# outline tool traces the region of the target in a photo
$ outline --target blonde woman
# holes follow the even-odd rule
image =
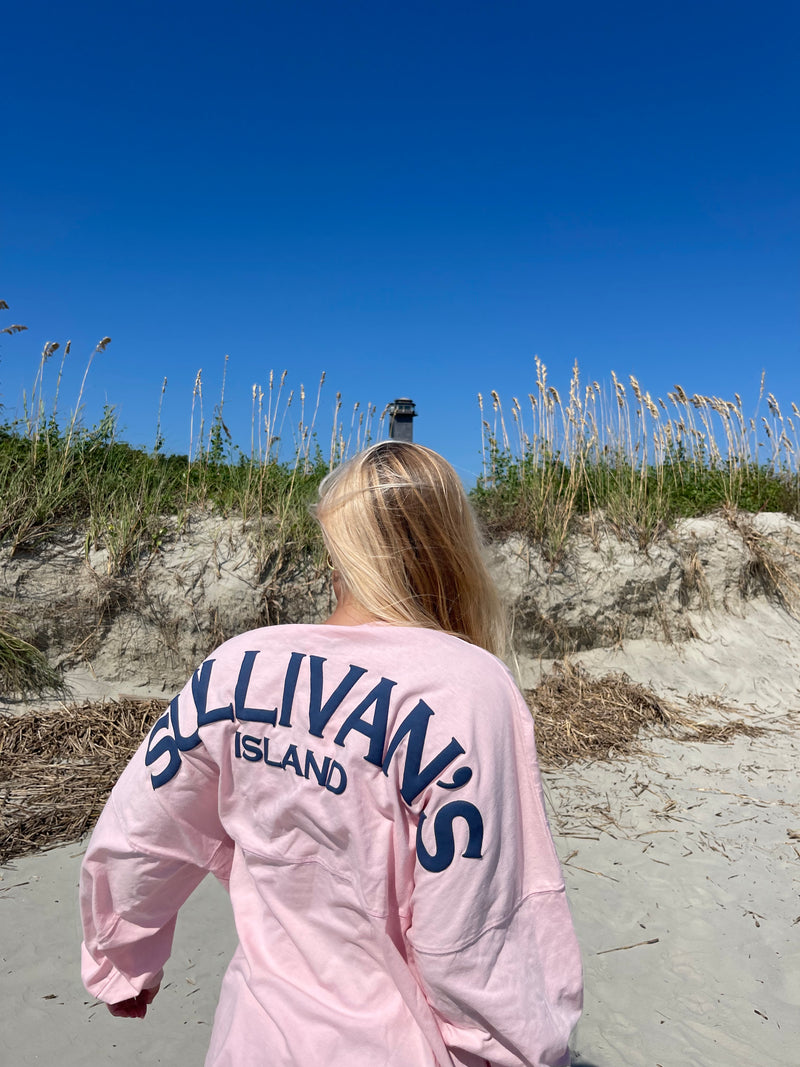
[[[325,624],[275,626],[236,636],[210,655],[164,713],[120,779],[96,827],[83,866],[81,897],[84,922],[83,975],[88,990],[118,1015],[144,1016],[168,961],[177,910],[209,871],[228,886],[240,943],[225,975],[206,1064],[216,1066],[428,1067],[569,1064],[568,1038],[581,1008],[580,962],[559,867],[544,813],[530,714],[506,667],[496,658],[504,639],[503,611],[483,561],[474,521],[458,477],[441,457],[419,445],[385,441],[334,470],[322,483],[316,512],[332,562],[337,608]]]

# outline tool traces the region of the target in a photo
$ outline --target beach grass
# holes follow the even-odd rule
[[[772,393],[764,395],[764,380],[757,403],[765,406],[766,414],[747,416],[738,393],[731,400],[688,393],[678,384],[665,398],[652,398],[632,375],[627,386],[613,373],[610,395],[595,381],[583,387],[576,362],[566,401],[548,381],[546,366],[536,359],[536,390],[528,394],[525,408],[515,396],[507,419],[498,393],[492,392],[489,406],[480,395],[483,471],[471,498],[491,534],[519,532],[538,544],[553,561],[560,557],[570,533],[581,523],[593,532],[605,524],[643,548],[678,519],[722,511],[733,519],[740,512],[780,511],[795,517],[800,513],[800,479],[797,462],[797,433],[800,410],[792,403],[792,414],[785,417]]]
[[[22,419],[0,426],[0,539],[14,551],[34,545],[67,526],[85,531],[87,546],[107,549],[112,573],[121,574],[143,554],[158,548],[169,518],[183,521],[197,507],[239,516],[275,549],[276,541],[291,555],[320,551],[320,538],[307,509],[323,476],[347,456],[384,435],[385,412],[376,420],[376,409],[355,404],[348,420],[342,417],[341,393],[336,394],[332,433],[323,448],[315,429],[325,382],[324,373],[313,396],[288,388],[287,373],[270,373],[266,386],[252,385],[249,448],[234,442],[225,421],[225,371],[219,398],[205,417],[202,372],[194,379],[187,453],[164,454],[160,411],[167,385],[164,379],[152,449],[134,448],[119,438],[115,409],[107,405],[95,425],[84,424],[82,399],[93,360],[111,341],[105,337],[90,354],[70,415],[62,419],[59,406],[64,362],[71,357],[69,342],[62,351],[51,399],[45,400],[45,376],[60,347],[52,342],[44,347]],[[626,386],[613,371],[608,392],[596,381],[583,386],[575,363],[566,399],[548,381],[547,367],[536,358],[536,382],[524,405],[514,396],[507,416],[498,393],[492,392],[489,404],[478,394],[483,463],[477,484],[467,489],[489,537],[519,532],[557,560],[571,532],[581,525],[595,531],[605,525],[643,547],[679,518],[713,513],[780,511],[796,517],[800,512],[800,477],[797,464],[799,408],[784,416],[774,395],[761,392],[754,415],[747,416],[738,393],[731,400],[688,393],[678,384],[663,398],[652,398],[631,375]],[[288,457],[279,450],[286,436],[294,445]]]
[[[287,387],[287,374],[270,374],[266,388],[252,386],[252,418],[249,451],[234,443],[224,419],[225,384],[207,422],[204,414],[202,373],[198,371],[192,392],[190,429],[187,454],[164,454],[160,404],[153,449],[134,448],[119,438],[115,409],[107,404],[97,423],[87,427],[81,419],[83,391],[93,359],[111,342],[105,337],[90,355],[76,402],[68,419],[59,418],[59,397],[64,361],[69,355],[69,344],[64,349],[52,399],[45,403],[43,386],[47,366],[60,346],[45,345],[30,394],[25,394],[23,418],[0,427],[0,541],[15,551],[32,548],[66,527],[85,531],[87,549],[100,546],[108,551],[110,573],[120,575],[161,544],[169,519],[177,518],[179,527],[196,509],[210,509],[222,515],[237,515],[273,553],[278,542],[282,553],[296,556],[321,551],[321,539],[308,510],[323,476],[350,453],[364,447],[372,438],[376,410],[355,405],[348,426],[341,416],[341,394],[336,395],[332,434],[324,450],[314,429],[325,377],[321,377],[313,407],[302,384],[297,393]],[[294,448],[288,459],[278,451],[285,422],[290,421]]]

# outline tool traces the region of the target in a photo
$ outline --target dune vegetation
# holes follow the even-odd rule
[[[85,530],[87,545],[103,545],[118,573],[158,545],[166,516],[179,517],[198,507],[210,507],[262,528],[265,538],[284,541],[289,551],[304,553],[320,547],[308,506],[323,475],[349,454],[386,435],[386,416],[356,404],[347,418],[342,415],[341,395],[337,392],[331,437],[322,444],[315,429],[325,381],[324,373],[313,399],[288,387],[286,374],[270,374],[266,388],[253,385],[249,448],[234,443],[224,419],[225,383],[209,417],[205,415],[202,376],[198,371],[193,390],[187,454],[164,454],[159,405],[153,448],[134,448],[119,438],[115,408],[107,405],[96,424],[83,421],[83,393],[94,359],[111,341],[105,337],[88,357],[79,393],[64,417],[60,407],[61,379],[71,345],[46,344],[20,419],[0,424],[0,541],[13,550],[34,545],[64,526]],[[515,396],[507,413],[497,392],[477,397],[483,464],[477,484],[466,487],[489,536],[520,532],[557,560],[571,531],[579,524],[608,524],[643,547],[678,518],[715,512],[800,511],[800,483],[797,456],[800,411],[794,402],[786,416],[771,392],[757,399],[764,412],[748,417],[739,393],[728,399],[690,394],[677,384],[665,399],[651,397],[632,375],[625,383],[612,371],[607,391],[596,381],[583,386],[576,362],[566,399],[549,383],[545,366],[537,357],[535,386],[523,403]],[[44,380],[49,371],[56,378],[48,399]]]
[[[68,343],[62,352],[52,400],[45,401],[44,381],[47,366],[60,348],[55,342],[44,347],[31,392],[24,396],[22,419],[0,425],[0,540],[14,551],[35,546],[63,527],[85,530],[86,546],[107,548],[114,573],[122,573],[143,554],[158,548],[166,517],[184,519],[193,509],[211,508],[224,515],[236,515],[273,543],[278,540],[290,554],[320,550],[320,541],[308,509],[322,477],[344,457],[371,441],[375,410],[360,411],[357,403],[348,426],[342,422],[340,394],[336,398],[333,429],[327,448],[323,449],[314,428],[326,375],[321,378],[312,410],[302,385],[296,394],[286,386],[287,373],[270,375],[266,389],[253,385],[250,447],[246,452],[233,442],[224,417],[225,385],[209,419],[205,417],[202,375],[198,372],[193,387],[189,447],[186,455],[164,453],[159,408],[153,449],[134,448],[119,438],[115,409],[107,404],[99,421],[90,427],[82,419],[83,392],[93,360],[111,341],[105,337],[90,355],[77,399],[66,419],[60,416],[59,401],[64,361],[71,356]],[[292,456],[286,460],[278,449],[285,431],[293,438]]]
[[[595,381],[582,387],[576,362],[566,402],[547,380],[547,368],[536,358],[536,390],[528,394],[525,407],[515,396],[508,418],[497,393],[492,392],[490,408],[479,395],[482,418],[483,473],[471,496],[490,533],[520,532],[541,545],[553,560],[558,558],[572,529],[581,521],[595,528],[605,522],[643,547],[679,519],[722,511],[734,518],[737,512],[777,511],[796,516],[800,507],[797,455],[800,411],[794,402],[787,418],[772,393],[764,395],[764,376],[759,401],[767,412],[748,418],[738,393],[731,399],[689,394],[678,384],[663,400],[644,392],[633,375],[625,385],[612,370],[610,395]]]
[[[323,445],[315,429],[325,381],[324,374],[314,397],[289,388],[286,374],[270,374],[266,388],[253,385],[250,439],[245,448],[233,441],[225,421],[225,376],[220,396],[207,416],[200,372],[193,385],[189,448],[184,455],[164,454],[160,405],[155,417],[156,432],[152,449],[135,448],[120,439],[114,409],[108,405],[92,426],[84,420],[83,392],[96,356],[111,342],[105,337],[89,355],[78,394],[63,416],[60,392],[65,360],[73,358],[69,345],[46,344],[20,418],[0,424],[0,543],[10,553],[35,547],[64,529],[81,530],[87,548],[105,548],[111,572],[121,577],[158,548],[166,532],[199,508],[242,519],[258,546],[321,564],[323,551],[309,508],[321,478],[347,455],[386,435],[386,418],[371,407],[342,414],[341,394],[337,394],[331,435]],[[760,414],[748,416],[738,393],[727,399],[690,394],[678,385],[664,398],[652,398],[633,376],[623,382],[612,371],[610,387],[582,383],[576,363],[565,399],[548,381],[546,366],[536,359],[536,381],[524,403],[514,396],[507,411],[495,391],[487,401],[479,395],[476,423],[483,455],[482,474],[469,493],[488,537],[523,534],[556,565],[576,527],[597,532],[604,524],[643,548],[679,518],[722,511],[734,521],[741,512],[780,511],[796,517],[800,511],[797,440],[800,411],[794,403],[784,416],[776,398],[762,389]],[[24,690],[19,677],[43,666],[14,624],[13,605],[0,604],[0,680],[3,689]],[[24,329],[16,324],[3,330],[7,336]]]

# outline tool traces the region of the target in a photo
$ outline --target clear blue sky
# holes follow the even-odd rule
[[[481,467],[477,393],[496,389],[506,403],[534,389],[534,354],[545,360],[553,383],[564,389],[576,357],[587,380],[634,373],[654,396],[672,387],[756,401],[761,370],[783,403],[800,398],[800,4],[791,2],[553,3],[286,0],[268,3],[65,3],[28,0],[3,11],[3,161],[0,167],[0,296],[10,304],[0,323],[24,322],[29,332],[0,339],[0,388],[7,418],[16,414],[23,387],[30,390],[44,341],[72,339],[61,406],[73,404],[90,349],[106,333],[114,342],[91,368],[84,420],[97,421],[105,401],[116,405],[124,437],[134,445],[153,445],[162,377],[169,378],[162,425],[170,451],[188,451],[192,386],[202,367],[207,411],[218,397],[224,355],[230,354],[225,421],[249,448],[251,386],[286,368],[289,385],[315,393],[321,371],[327,371],[320,424],[323,440],[338,389],[346,407],[408,395],[417,402],[416,439],[445,453],[470,483]],[[56,358],[45,387],[53,394]]]

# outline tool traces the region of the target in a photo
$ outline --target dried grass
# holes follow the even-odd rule
[[[19,855],[79,839],[91,827],[98,816],[113,785],[164,705],[157,700],[143,701],[125,699],[119,702],[90,702],[39,714],[16,715],[0,714],[0,865]]]
[[[686,728],[680,736],[681,740],[711,743],[728,743],[740,734],[749,737],[760,736],[767,732],[767,728],[747,723],[740,719],[736,719],[725,723],[697,723],[686,720]]]
[[[730,525],[741,536],[748,553],[748,561],[740,577],[740,590],[743,596],[747,595],[751,586],[761,590],[767,597],[776,600],[788,613],[797,617],[800,609],[800,588],[792,578],[786,564],[778,558],[779,547],[773,541],[756,530],[750,517],[728,510],[726,517]],[[797,553],[791,553],[797,559]]]
[[[738,720],[698,723],[679,708],[660,699],[650,690],[633,682],[625,674],[609,674],[599,678],[591,677],[581,668],[566,661],[557,664],[535,689],[526,691],[525,696],[534,716],[539,759],[544,768],[562,767],[581,760],[609,759],[635,752],[639,749],[642,731],[667,733],[680,741],[727,743],[739,734],[754,737],[766,732],[765,728]]]
[[[566,661],[557,664],[535,689],[524,692],[534,716],[539,759],[544,767],[561,767],[578,760],[603,759],[633,751],[642,728],[669,728],[676,720],[678,713],[656,697],[653,693],[620,674],[594,678],[578,667]]]

